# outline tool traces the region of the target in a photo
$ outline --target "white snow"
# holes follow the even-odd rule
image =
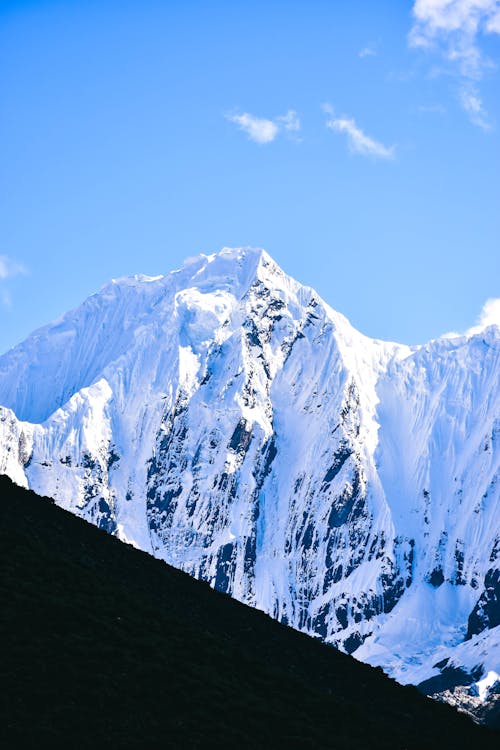
[[[477,683],[481,696],[490,688],[489,674],[499,675],[499,627],[487,629],[464,642],[468,618],[483,591],[485,574],[500,560],[500,403],[499,374],[500,330],[495,324],[416,347],[372,340],[359,333],[313,291],[287,276],[264,250],[224,248],[220,253],[188,259],[182,268],[164,276],[138,276],[113,281],[61,319],[41,329],[0,358],[0,471],[130,542],[294,626],[344,647],[347,638],[357,639],[356,658],[382,666],[401,682],[419,682],[439,673],[434,665],[445,658],[469,671],[479,666],[486,677]],[[444,581],[433,586],[429,577],[438,569]],[[398,578],[402,584],[398,595],[390,588]]]
[[[486,677],[476,683],[476,686],[478,690],[478,695],[481,701],[483,702],[487,699],[490,689],[495,686],[498,681],[500,680],[500,676],[494,671],[490,670],[486,676]]]

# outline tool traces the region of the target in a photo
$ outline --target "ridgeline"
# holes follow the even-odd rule
[[[0,476],[2,700],[0,739],[5,747],[134,748],[324,748],[353,750],[493,747],[499,735],[476,724],[450,707],[427,698],[412,687],[402,687],[377,670],[272,620],[264,614],[239,603],[79,519],[44,499]]]

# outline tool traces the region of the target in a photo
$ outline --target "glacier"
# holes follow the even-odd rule
[[[312,290],[289,277],[263,249],[227,249],[187,260],[181,269],[160,277],[137,276],[113,281],[79,306],[0,357],[0,471],[103,529],[289,625],[324,640],[370,664],[378,665],[400,682],[419,684],[459,673],[484,701],[500,675],[500,510],[498,481],[500,460],[500,329],[496,324],[411,347],[364,337]]]

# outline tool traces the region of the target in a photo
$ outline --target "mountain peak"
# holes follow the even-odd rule
[[[235,310],[256,282],[261,282],[285,300],[291,300],[295,309],[303,304],[296,300],[296,292],[303,287],[283,272],[265,250],[251,247],[226,248],[209,255],[201,254],[186,260],[182,267],[165,275],[151,276],[140,274],[112,280],[78,307],[68,312],[56,321],[36,331],[23,342],[0,357],[0,404],[14,411],[18,419],[41,423],[77,392],[109,374],[108,369],[115,370],[133,360],[133,352],[140,358],[148,357],[149,366],[154,359],[157,367],[165,367],[158,361],[161,351],[166,359],[176,360],[176,336],[196,347],[198,343],[207,344],[217,338],[216,331],[231,320],[231,326],[238,326],[241,321]]]
[[[137,274],[113,279],[102,287],[100,291],[90,299],[101,297],[108,298],[128,289],[134,294],[153,296],[157,290],[161,294],[168,289],[175,291],[192,288],[197,288],[205,292],[211,289],[230,291],[240,297],[257,280],[264,281],[274,274],[282,278],[288,278],[286,274],[264,249],[253,247],[223,247],[220,251],[209,254],[201,253],[187,258],[179,268],[162,275],[153,275]]]
[[[498,508],[499,434],[498,347],[490,344],[495,328],[468,339],[438,340],[414,349],[365,338],[309,288],[290,278],[261,248],[223,248],[220,252],[191,258],[178,270],[161,277],[138,276],[116,281],[0,358],[0,468],[101,527],[290,624],[383,666],[401,681],[424,681],[436,675],[435,665],[454,658],[474,677],[479,638],[495,645],[499,545]],[[485,674],[500,671],[493,648],[482,662]],[[448,602],[453,600],[455,616],[450,622]],[[466,631],[472,636],[465,646],[459,642]]]
[[[201,254],[187,259],[178,271],[174,271],[172,275],[181,275],[184,282],[185,276],[191,276],[194,286],[206,286],[211,283],[223,288],[230,286],[233,292],[244,291],[250,287],[255,280],[274,274],[285,276],[284,272],[264,249],[252,247],[224,247],[218,252],[209,255]]]

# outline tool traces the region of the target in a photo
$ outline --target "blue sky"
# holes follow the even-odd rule
[[[0,12],[0,352],[100,288],[108,279],[139,272],[155,275],[179,267],[185,257],[230,246],[263,246],[288,273],[311,286],[365,334],[415,344],[451,330],[463,331],[476,321],[486,300],[500,296],[500,96],[500,4],[499,0],[335,1],[197,2],[84,0],[1,2]]]

